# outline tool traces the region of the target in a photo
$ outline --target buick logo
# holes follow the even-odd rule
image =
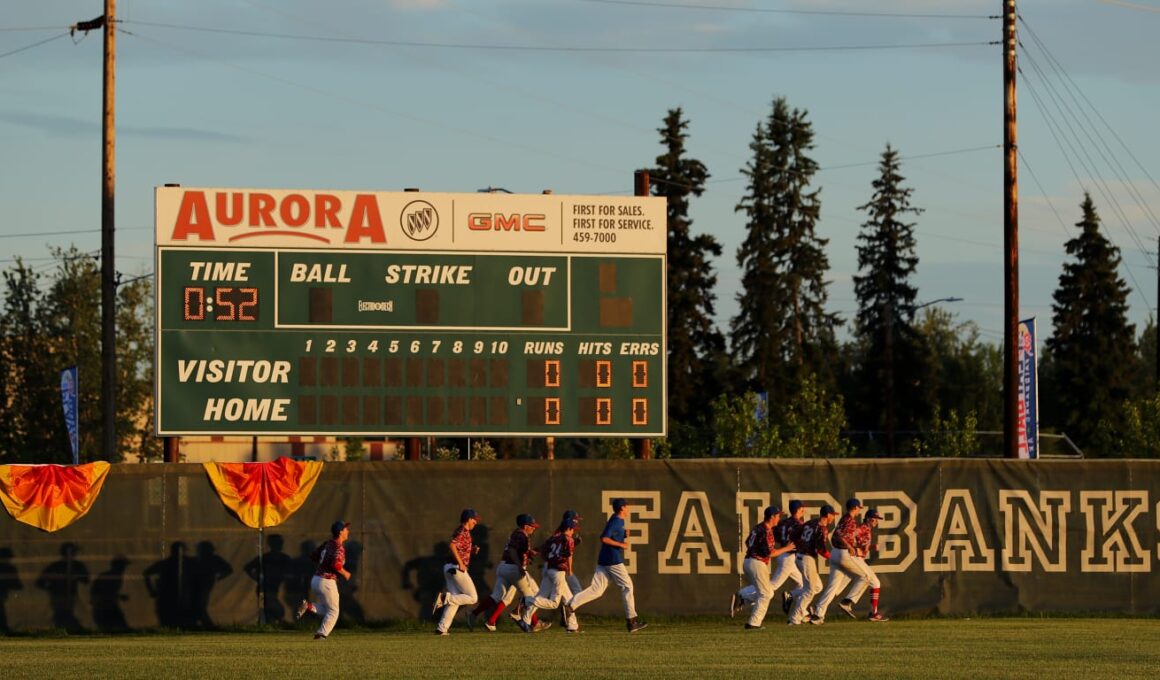
[[[415,241],[425,241],[431,238],[436,232],[439,226],[439,217],[437,212],[431,204],[423,200],[415,200],[405,206],[400,217],[400,227],[405,235]]]

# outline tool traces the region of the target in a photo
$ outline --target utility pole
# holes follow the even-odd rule
[[[634,174],[634,195],[646,197],[650,195],[650,175],[648,170],[637,170]],[[651,459],[652,455],[651,448],[651,440],[647,438],[633,440],[635,457],[638,459],[646,460]]]
[[[101,253],[102,344],[101,348],[102,366],[101,394],[103,430],[103,459],[116,460],[118,456],[116,425],[116,293],[117,283],[114,248],[115,128],[114,123],[115,101],[115,0],[105,0],[104,28],[103,139],[102,150],[103,172],[102,184]]]
[[[1019,458],[1018,430],[1019,424],[1018,392],[1019,388],[1018,343],[1019,301],[1018,254],[1018,194],[1017,171],[1016,77],[1016,0],[1003,0],[1004,54],[1004,149],[1005,161],[1004,184],[1004,248],[1005,252],[1004,271],[1005,292],[1004,301],[1004,454],[1006,458]]]

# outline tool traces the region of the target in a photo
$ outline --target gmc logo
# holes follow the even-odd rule
[[[468,217],[468,226],[471,231],[517,231],[540,232],[546,231],[543,222],[547,216],[543,214],[533,214],[471,213]]]

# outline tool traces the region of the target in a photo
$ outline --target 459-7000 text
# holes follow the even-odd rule
[[[577,232],[573,234],[573,241],[584,243],[614,243],[616,240],[616,234],[607,232]]]
[[[441,339],[400,341],[396,340],[380,341],[376,339],[365,343],[364,350],[371,353],[382,351],[389,354],[409,353],[418,354],[426,351],[430,354],[438,354],[441,350],[453,354],[507,354],[509,346],[508,341],[501,340],[489,341],[480,340],[465,342],[461,340],[445,341]],[[353,353],[360,350],[360,341],[353,339],[342,341],[330,339],[316,343],[314,338],[305,341],[305,352],[319,351],[325,353]]]

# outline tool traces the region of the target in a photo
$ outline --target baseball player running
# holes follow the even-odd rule
[[[478,599],[477,591],[471,578],[467,572],[471,557],[478,551],[478,547],[473,545],[471,531],[478,523],[480,515],[473,509],[468,508],[461,511],[460,524],[452,534],[450,545],[453,562],[449,562],[443,566],[446,590],[438,595],[433,606],[433,612],[442,607],[442,612],[435,631],[436,635],[448,635],[451,624],[460,606],[475,605]]]
[[[626,536],[625,518],[628,514],[628,502],[623,497],[612,500],[612,513],[601,535],[601,544],[597,565],[591,583],[588,588],[575,595],[568,604],[572,611],[598,598],[604,593],[610,580],[614,581],[621,589],[626,619],[626,626],[629,634],[647,627],[646,623],[639,621],[635,607],[632,580],[624,564],[623,551],[629,545],[625,542]]]
[[[799,588],[802,584],[802,576],[796,565],[796,548],[793,542],[793,534],[802,523],[805,510],[804,502],[792,499],[789,504],[789,513],[783,515],[773,531],[776,549],[790,546],[790,550],[782,552],[776,557],[776,565],[770,578],[770,589],[773,594],[788,580],[792,580]],[[758,600],[759,591],[753,584],[742,588],[731,597],[730,612],[732,617],[747,604],[752,605]],[[782,611],[788,615],[792,604],[792,598],[788,589],[783,592]]]
[[[857,530],[854,547],[855,557],[865,568],[868,578],[859,581],[861,587],[852,587],[846,598],[839,602],[839,607],[849,615],[855,617],[853,608],[868,587],[871,591],[871,611],[867,619],[872,622],[882,622],[890,620],[878,611],[880,588],[880,581],[866,560],[869,556],[873,543],[872,532],[881,519],[881,514],[874,508],[870,508],[867,512]]]
[[[572,537],[575,548],[581,545],[582,539],[580,535],[580,523],[582,518],[575,510],[569,509],[564,512],[559,530],[562,530],[564,523],[571,519],[576,522]],[[566,575],[566,581],[570,590],[574,594],[579,593],[584,589],[578,578],[575,574],[574,570],[570,570]],[[566,627],[567,625],[565,608],[561,608],[562,622]]]
[[[523,597],[534,597],[536,590],[535,583],[527,572],[527,568],[532,558],[539,553],[531,547],[531,537],[540,525],[530,514],[521,514],[516,517],[516,529],[512,532],[504,549],[501,562],[496,569],[496,581],[492,593],[484,598],[468,616],[469,628],[473,628],[476,617],[487,615],[483,625],[489,631],[495,632],[497,621],[506,607],[511,603],[517,592]]]
[[[302,600],[296,612],[296,619],[301,619],[307,611],[319,614],[322,618],[313,640],[325,640],[333,629],[339,616],[339,595],[336,577],[341,576],[348,581],[351,575],[345,568],[345,551],[344,544],[349,535],[350,523],[339,520],[331,525],[332,538],[315,550],[311,557],[317,566],[311,582],[311,595],[314,600]]]
[[[573,533],[578,524],[574,518],[562,521],[561,529],[552,535],[544,545],[545,566],[539,591],[534,597],[524,598],[524,611],[519,624],[524,633],[538,632],[551,626],[549,622],[532,623],[538,609],[553,609],[570,600],[573,594],[566,582],[566,575],[571,571],[574,548]],[[569,632],[578,632],[578,624],[574,613],[564,604],[566,628]]]
[[[579,522],[583,519],[575,510],[569,509],[564,512],[556,533],[564,531],[564,524],[572,518],[577,523],[572,536],[574,546],[579,546],[582,540],[579,531]],[[567,573],[565,579],[572,594],[582,592],[583,587],[573,569]],[[511,619],[518,624],[523,617],[523,596],[517,600],[517,607],[510,613]],[[561,625],[568,628],[568,619],[565,611],[566,607],[561,607]]]
[[[774,527],[783,514],[780,507],[770,506],[764,510],[764,520],[753,528],[746,540],[747,551],[743,566],[744,571],[759,594],[748,621],[745,626],[745,630],[753,630],[761,628],[774,592],[771,586],[770,571],[770,560],[793,550],[793,545],[775,549]]]
[[[821,506],[819,517],[810,520],[798,527],[793,536],[796,549],[797,566],[803,578],[803,583],[791,593],[794,603],[788,616],[787,623],[791,626],[801,624],[813,599],[823,588],[817,568],[816,557],[821,556],[828,559],[829,553],[827,549],[828,527],[837,513],[829,504]]]
[[[845,504],[846,512],[839,521],[832,537],[832,550],[829,561],[831,571],[829,581],[816,603],[813,617],[810,622],[817,625],[823,624],[829,604],[852,580],[851,592],[861,594],[874,576],[864,561],[858,559],[856,544],[859,527],[858,518],[863,506],[858,498],[849,498]],[[849,614],[853,616],[851,603]]]

